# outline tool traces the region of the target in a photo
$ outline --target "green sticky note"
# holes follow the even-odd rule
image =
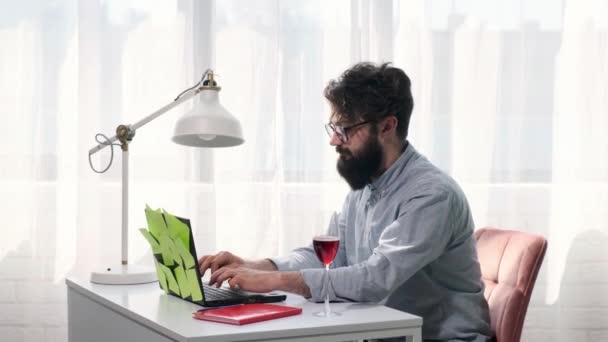
[[[149,231],[158,241],[161,235],[168,232],[168,230],[164,219],[162,213],[160,209],[156,210],[152,210],[147,204],[146,206],[145,213]]]
[[[173,266],[174,262],[180,265],[183,265],[183,262],[178,250],[173,240],[166,234],[161,236],[161,249],[163,256],[164,264],[168,266]]]
[[[155,266],[157,274],[158,279],[162,289],[167,293],[168,293],[167,282],[164,271],[162,269],[160,264],[155,260]]]
[[[175,240],[178,239],[184,242],[187,247],[190,243],[189,238],[189,230],[188,226],[181,221],[176,217],[165,210],[163,210],[164,217],[166,221],[167,227],[169,231],[171,238]]]
[[[140,228],[139,230],[141,233],[146,239],[150,245],[154,254],[156,254],[160,253],[160,246],[159,244],[146,228]]]
[[[199,280],[195,270],[196,269],[188,269],[190,270],[186,270],[186,272],[187,280],[190,285],[191,293],[193,302],[194,301],[202,301],[203,297],[199,284],[200,278]]]
[[[163,272],[167,281],[167,282],[169,289],[178,295],[180,295],[180,289],[178,284],[171,270],[163,264],[159,263],[158,265],[159,265]]]
[[[194,267],[195,263],[194,258],[187,248],[186,248],[181,240],[178,240],[173,242],[179,255],[183,260],[185,268],[188,269]]]
[[[162,234],[159,239],[160,245],[160,250],[162,254],[163,264],[166,266],[173,266],[174,264],[174,258],[172,246],[173,246],[173,242],[169,236],[168,234]]]
[[[173,240],[172,240],[170,244],[169,244],[171,255],[174,261],[178,264],[182,266],[184,265],[182,258],[181,258],[178,250],[175,243],[177,241]]]
[[[174,269],[174,271],[180,290],[182,299],[183,298],[185,298],[189,296],[191,291],[189,283],[184,270],[181,266],[179,266]]]

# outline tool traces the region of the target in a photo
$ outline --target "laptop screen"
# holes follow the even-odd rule
[[[167,293],[198,304],[204,302],[201,280],[196,251],[194,244],[190,220],[175,216],[162,209],[152,210],[147,204],[145,212],[148,228],[138,229],[150,245],[153,252],[155,265],[160,287]]]

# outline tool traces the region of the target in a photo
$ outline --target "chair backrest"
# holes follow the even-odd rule
[[[547,240],[542,236],[522,232],[492,228],[482,228],[475,231],[475,237],[477,241],[478,256],[485,288],[484,294],[489,305],[492,330],[497,342],[519,342],[525,317],[533,288],[547,248]]]

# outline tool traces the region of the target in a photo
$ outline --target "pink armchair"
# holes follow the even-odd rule
[[[491,326],[497,342],[520,342],[523,324],[534,285],[547,248],[547,240],[541,236],[522,232],[489,228],[482,228],[475,231],[478,253],[485,290],[484,295],[488,302],[490,310]]]

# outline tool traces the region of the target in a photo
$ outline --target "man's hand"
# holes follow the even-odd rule
[[[209,284],[220,287],[224,281],[227,281],[230,287],[234,289],[240,289],[251,292],[263,293],[278,290],[298,294],[307,298],[311,297],[310,290],[306,284],[300,272],[288,272],[270,271],[255,269],[244,267],[236,267],[234,268],[224,267],[212,273]]]
[[[247,261],[227,251],[223,251],[213,255],[205,255],[199,259],[200,270],[201,278],[207,270],[210,269],[212,274],[217,270],[223,267],[231,268],[240,267],[266,271],[274,271],[278,269],[270,259],[265,259],[257,261]]]
[[[264,271],[241,267],[232,268],[228,267],[224,267],[212,273],[209,284],[211,285],[215,284],[219,288],[225,280],[227,281],[230,287],[234,289],[240,289],[251,292],[263,293],[280,289],[281,285],[281,273],[277,271]]]
[[[231,253],[226,251],[222,251],[214,255],[205,255],[199,259],[200,271],[201,277],[204,275],[207,269],[211,269],[212,274],[222,267],[231,268],[238,267],[246,263],[243,259]]]

